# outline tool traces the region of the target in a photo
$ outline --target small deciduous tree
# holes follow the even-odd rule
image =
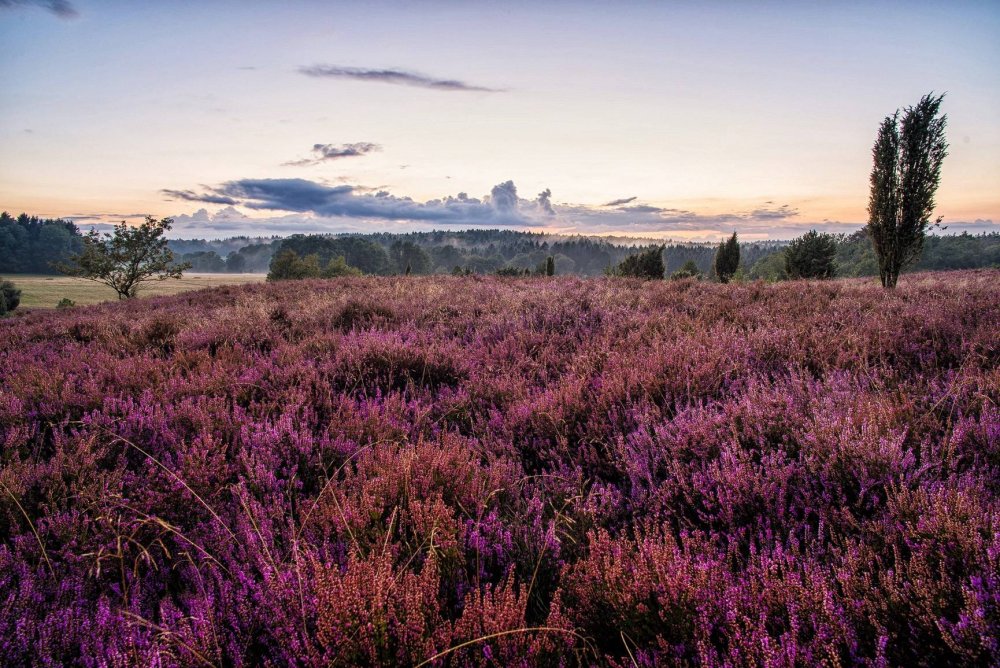
[[[734,231],[733,235],[726,241],[721,242],[714,259],[714,267],[716,275],[722,283],[728,283],[730,279],[734,276],[739,266],[740,256],[740,249],[736,232]]]
[[[135,297],[142,282],[181,278],[184,270],[191,268],[189,263],[175,264],[173,254],[164,235],[171,228],[173,221],[169,218],[158,220],[148,215],[144,222],[137,226],[129,226],[123,221],[114,227],[113,232],[101,234],[92,229],[83,239],[83,249],[80,253],[70,256],[69,261],[54,266],[63,274],[83,278],[104,284],[115,290],[121,300]]]
[[[793,240],[784,251],[786,270],[790,278],[824,279],[833,278],[835,271],[834,260],[837,248],[836,241],[833,235],[812,230],[802,236]]]
[[[882,121],[873,150],[873,167],[870,178],[871,188],[868,209],[869,218],[868,227],[878,261],[881,284],[888,288],[895,287],[900,271],[919,257],[935,204],[934,196],[940,181],[940,171],[947,147],[944,134],[947,116],[938,114],[943,97],[927,94],[914,106],[895,113]]]

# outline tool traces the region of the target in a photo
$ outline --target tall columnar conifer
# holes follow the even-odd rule
[[[739,265],[740,255],[740,248],[736,231],[734,231],[732,236],[727,240],[721,243],[715,257],[714,267],[716,275],[722,283],[728,283],[737,270]]]
[[[919,258],[935,204],[935,193],[939,184],[941,165],[948,151],[944,133],[947,117],[938,113],[944,96],[927,94],[914,106],[895,113],[882,121],[873,150],[873,167],[870,178],[871,185],[868,228],[878,260],[881,284],[889,289],[895,287],[901,270]]]

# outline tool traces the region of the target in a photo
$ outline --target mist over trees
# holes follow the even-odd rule
[[[301,259],[316,253],[322,271],[336,257],[343,257],[345,267],[376,275],[404,274],[408,265],[412,274],[502,274],[512,276],[546,273],[550,256],[557,275],[601,276],[631,255],[660,247],[665,276],[695,275],[692,266],[702,277],[717,278],[714,263],[718,244],[661,242],[620,238],[560,236],[510,230],[447,230],[399,234],[296,235],[284,238],[240,236],[222,240],[172,239],[166,241],[177,262],[190,264],[194,273],[269,273],[274,255],[281,249],[293,250]],[[44,220],[34,216],[0,214],[0,273],[57,274],[51,263],[61,263],[82,249],[82,235],[74,223],[61,220]],[[926,235],[920,257],[902,271],[965,269],[1000,266],[1000,233],[954,235]],[[784,251],[787,241],[756,241],[739,244],[740,256],[736,275],[749,279],[782,280],[789,278]],[[837,277],[878,276],[878,261],[867,228],[851,234],[832,235],[836,248],[834,264]]]

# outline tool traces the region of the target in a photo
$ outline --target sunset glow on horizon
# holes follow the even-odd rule
[[[872,144],[881,119],[932,91],[944,93],[949,147],[936,206],[949,231],[1000,231],[1000,8],[994,3],[836,3],[819,7],[787,2],[650,3],[321,3],[50,1],[0,1],[0,31],[7,50],[0,64],[1,209],[75,219],[81,227],[150,215],[175,218],[174,236],[196,237],[503,227],[549,232],[712,241],[737,229],[744,238],[791,238],[813,227],[834,232],[854,231],[866,222]]]

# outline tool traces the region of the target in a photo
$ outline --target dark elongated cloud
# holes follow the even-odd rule
[[[303,179],[242,179],[228,182],[200,193],[188,190],[166,190],[160,191],[169,197],[209,203],[238,204],[249,209],[283,211],[310,214],[321,217],[426,222],[438,224],[456,224],[498,226],[535,226],[545,223],[531,204],[519,201],[514,183],[509,181],[493,187],[490,198],[481,200],[462,193],[454,197],[418,202],[408,197],[395,196],[384,190],[370,194],[353,185],[331,186]]]
[[[43,8],[62,18],[67,19],[76,18],[79,14],[72,4],[67,0],[0,0],[0,8],[12,8],[20,6],[35,6]]]
[[[178,199],[182,200],[231,205],[236,204],[236,200],[225,196],[210,193],[206,194],[202,194],[189,190],[176,190],[164,189],[160,191],[169,199],[174,200]]]
[[[299,72],[308,76],[320,78],[335,78],[384,83],[419,87],[445,91],[463,91],[502,92],[496,89],[471,84],[457,80],[435,78],[419,73],[398,69],[371,69],[325,65],[315,65],[307,67],[300,67]]]
[[[652,213],[659,213],[670,210],[650,205],[640,205],[642,204],[625,207],[621,207],[620,210],[629,213],[637,213],[641,214]]]
[[[382,150],[380,145],[368,142],[355,143],[338,145],[330,144],[314,144],[312,151],[315,157],[282,163],[286,166],[305,166],[318,164],[328,161],[342,158],[363,156],[369,153]]]
[[[621,206],[632,202],[638,198],[634,196],[632,197],[617,199],[613,200],[602,205],[604,207],[612,207]]]

